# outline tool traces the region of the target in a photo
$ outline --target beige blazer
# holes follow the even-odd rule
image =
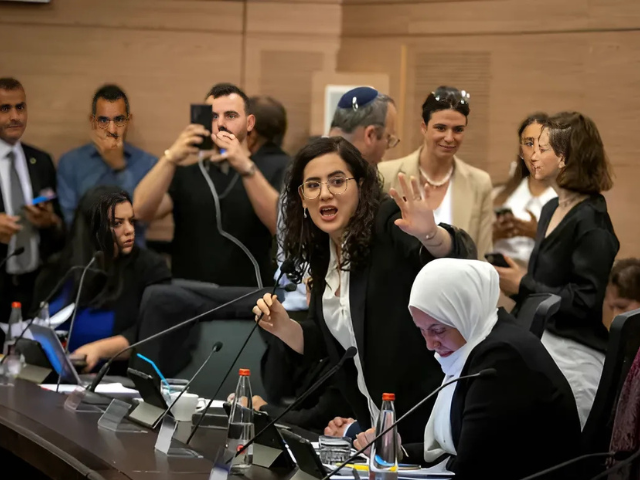
[[[453,225],[466,231],[476,243],[479,259],[484,261],[484,255],[492,251],[492,232],[493,216],[492,183],[488,173],[467,164],[458,158],[454,156],[455,167],[452,188],[452,209]],[[384,179],[384,191],[388,192],[391,187],[400,190],[398,179],[398,174],[403,173],[408,177],[413,176],[420,179],[419,166],[419,157],[421,149],[418,150],[405,157],[395,160],[385,161],[378,164],[378,168]]]

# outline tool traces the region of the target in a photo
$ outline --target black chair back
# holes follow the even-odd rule
[[[591,411],[582,433],[582,442],[585,453],[603,452],[608,450],[610,444],[616,408],[621,389],[640,346],[640,309],[616,316],[611,325],[609,342],[602,375]]]
[[[524,328],[530,331],[539,338],[541,338],[548,320],[559,310],[560,306],[561,298],[557,295],[546,293],[531,294],[523,300],[519,305],[515,314],[516,322]]]

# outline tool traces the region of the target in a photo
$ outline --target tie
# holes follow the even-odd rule
[[[15,235],[16,239],[14,249],[16,250],[21,247],[25,248],[24,253],[13,258],[14,263],[17,267],[13,273],[19,274],[27,272],[30,266],[32,257],[32,248],[31,237],[33,233],[33,227],[28,221],[21,221],[22,230]],[[11,163],[10,172],[10,197],[14,216],[21,216],[25,200],[23,189],[15,165],[15,154],[12,149],[7,156]]]

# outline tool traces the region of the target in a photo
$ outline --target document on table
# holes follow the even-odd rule
[[[138,393],[137,390],[125,387],[120,383],[108,383],[106,384],[99,384],[96,389],[96,393],[111,394],[120,394],[124,393],[129,394],[134,394]],[[65,384],[61,384],[58,389],[58,393],[70,393],[74,391],[78,388],[78,385]],[[41,388],[48,390],[56,391],[57,384],[40,384]]]

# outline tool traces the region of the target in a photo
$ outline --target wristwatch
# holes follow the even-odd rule
[[[249,169],[242,173],[241,174],[242,177],[251,177],[255,174],[256,170],[256,166],[255,163],[251,162],[251,167],[250,165]]]

